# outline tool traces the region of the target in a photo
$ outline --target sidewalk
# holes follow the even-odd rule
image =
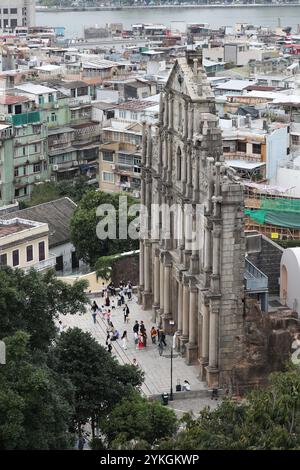
[[[119,332],[121,336],[126,329],[128,338],[127,350],[123,350],[121,340],[112,342],[112,353],[121,364],[131,363],[135,357],[139,366],[145,372],[145,379],[142,387],[142,391],[146,396],[157,395],[166,392],[170,393],[170,368],[171,364],[170,355],[172,341],[172,337],[166,336],[167,347],[164,351],[162,356],[159,355],[158,346],[152,344],[150,336],[150,331],[153,324],[151,321],[151,311],[143,311],[137,303],[137,299],[134,295],[132,300],[128,302],[130,312],[128,324],[124,324],[123,311],[123,307],[118,307],[115,309],[111,310],[111,320],[114,326]],[[88,305],[85,315],[73,315],[61,316],[60,319],[65,327],[78,327],[85,331],[90,332],[99,343],[105,347],[107,322],[103,319],[101,314],[97,314],[97,322],[95,325]],[[183,358],[179,355],[177,351],[173,351],[173,392],[179,379],[181,384],[187,379],[191,386],[191,391],[200,390],[206,390],[206,385],[198,379],[199,370],[197,366],[190,366],[186,365]],[[133,327],[135,320],[144,322],[148,336],[146,349],[136,350],[134,342]],[[102,304],[102,297],[91,298],[91,303],[94,299],[100,307]]]

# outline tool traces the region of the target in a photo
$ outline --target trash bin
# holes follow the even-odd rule
[[[169,394],[167,393],[163,393],[161,398],[162,400],[162,404],[164,405],[168,405],[169,398]]]
[[[177,382],[176,389],[177,392],[182,390],[181,383],[180,385],[180,381],[178,378]]]

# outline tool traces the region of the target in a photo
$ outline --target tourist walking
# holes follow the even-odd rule
[[[146,329],[145,329],[142,334],[143,342],[145,348],[147,344],[147,336]]]
[[[121,340],[122,338],[122,346],[125,351],[127,348],[127,331],[125,330],[122,335]]]
[[[130,281],[129,280],[127,287],[127,292],[128,300],[131,300],[132,296],[132,285]]]
[[[94,300],[93,303],[91,307],[92,315],[94,324],[96,324],[96,320],[97,312],[99,309],[99,308],[96,302]]]
[[[145,330],[145,326],[143,322],[144,321],[141,321],[140,328],[140,332],[142,335]]]
[[[138,337],[138,348],[139,350],[144,348],[144,345],[143,338],[142,334],[139,334]]]
[[[136,349],[138,349],[139,340],[139,336],[137,331],[135,331],[134,334],[134,341]]]
[[[163,330],[160,330],[159,338],[159,342],[160,342],[164,344],[164,346],[167,346],[165,339],[166,338],[165,334]]]
[[[129,315],[130,311],[128,306],[126,303],[123,309],[124,319],[124,323],[128,323],[129,319]]]
[[[137,320],[136,320],[134,325],[133,327],[133,331],[134,333],[138,333],[139,331],[139,324]]]
[[[156,344],[157,331],[155,327],[153,326],[152,326],[150,334],[151,336],[152,344]]]

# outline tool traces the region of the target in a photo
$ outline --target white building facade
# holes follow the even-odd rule
[[[0,30],[7,29],[14,29],[19,26],[22,26],[26,27],[31,26],[35,26],[35,0],[0,0]]]

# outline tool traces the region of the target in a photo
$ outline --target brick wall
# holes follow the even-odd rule
[[[138,285],[139,281],[139,254],[135,252],[135,254],[127,256],[121,257],[114,263],[112,273],[112,281],[114,282],[115,286],[119,286],[120,281],[124,280],[126,282],[130,280],[133,286]]]
[[[261,235],[261,251],[258,253],[249,254],[248,257],[251,262],[259,269],[268,276],[269,280],[269,294],[274,295],[279,295],[280,286],[279,285],[278,280],[280,276],[280,263],[281,259],[284,249],[278,245],[274,242],[263,235]]]

